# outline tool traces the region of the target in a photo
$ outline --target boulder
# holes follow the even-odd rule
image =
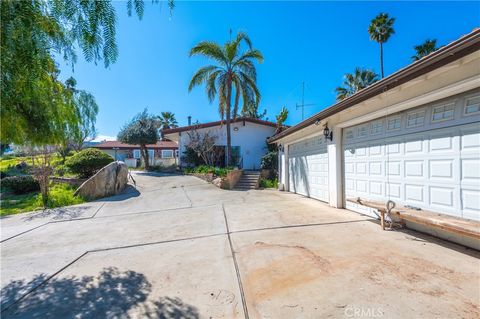
[[[213,179],[212,184],[213,184],[218,187],[221,188],[222,184],[222,178],[218,177],[218,178]]]
[[[117,161],[109,164],[101,169],[93,176],[87,180],[79,187],[75,193],[75,195],[79,195],[88,200],[91,200],[101,198],[118,194],[123,191],[128,181],[128,166],[123,162]]]

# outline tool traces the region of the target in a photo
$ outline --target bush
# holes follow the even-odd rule
[[[260,182],[260,187],[263,188],[278,188],[278,179],[274,178],[276,179],[261,179]]]
[[[50,208],[61,207],[83,203],[84,201],[80,196],[74,196],[75,188],[67,184],[60,183],[58,184],[54,184],[50,189],[46,207]],[[38,194],[37,199],[37,205],[42,207],[42,199],[41,194]]]
[[[30,175],[25,175],[23,176],[13,176],[2,179],[2,187],[8,188],[16,194],[23,194],[39,190],[40,188],[39,183]]]
[[[205,174],[211,173],[212,174],[219,177],[225,177],[229,171],[233,170],[233,168],[231,167],[222,168],[211,166],[205,165],[201,165],[194,168],[185,168],[183,169],[185,173],[190,174],[192,173]]]
[[[112,157],[105,153],[97,149],[90,148],[81,151],[77,153],[71,157],[66,161],[65,165],[72,173],[76,174],[82,178],[88,178],[92,176],[99,170],[115,160]]]
[[[278,166],[278,153],[275,151],[271,151],[273,152],[269,152],[262,157],[261,162],[261,168],[264,169],[272,169],[277,170]]]

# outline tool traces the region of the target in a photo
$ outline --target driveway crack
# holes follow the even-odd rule
[[[231,252],[234,265],[235,269],[240,292],[241,296],[242,303],[245,316],[246,319],[249,319],[248,309],[247,307],[245,295],[241,278],[240,272],[237,261],[235,252],[233,248],[233,245],[228,224],[228,222],[223,202],[222,205],[222,209],[224,217],[227,234],[228,239]]]

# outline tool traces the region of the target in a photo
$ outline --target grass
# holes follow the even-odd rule
[[[41,194],[38,192],[29,193],[20,195],[9,194],[4,196],[1,201],[0,210],[0,216],[3,216],[42,209],[43,209]],[[75,188],[67,184],[58,183],[51,186],[49,198],[47,204],[47,208],[51,208],[60,207],[78,204],[85,202],[81,197],[74,196]]]
[[[263,188],[278,188],[278,179],[276,178],[274,179],[261,179],[260,182],[260,187]]]

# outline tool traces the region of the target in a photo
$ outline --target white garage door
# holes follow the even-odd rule
[[[395,115],[381,120],[374,121],[344,130],[344,170],[345,180],[344,184],[346,198],[364,198],[386,202],[389,198],[398,204],[411,206],[465,218],[480,220],[480,122],[471,121],[474,117],[466,117],[461,108],[453,106],[444,110],[443,120],[451,119],[452,126],[446,127],[446,122],[434,121],[439,117],[434,115],[433,107]],[[367,214],[370,209],[346,202],[347,208]]]
[[[289,177],[289,190],[296,193],[324,201],[328,202],[329,198],[328,185],[328,158],[325,140],[324,136],[318,136],[290,145],[288,149]]]

